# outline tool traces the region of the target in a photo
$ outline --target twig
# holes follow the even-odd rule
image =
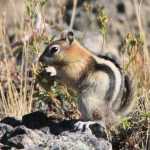
[[[71,19],[70,24],[70,29],[72,29],[74,24],[75,17],[76,13],[76,11],[78,0],[73,0],[73,7]]]

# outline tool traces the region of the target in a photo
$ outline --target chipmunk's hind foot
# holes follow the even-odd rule
[[[76,131],[85,132],[92,134],[94,134],[96,137],[101,138],[108,139],[108,136],[105,125],[104,124],[104,123],[97,121],[99,122],[93,121],[86,121],[88,122],[81,121],[77,121],[79,122],[75,123],[74,128]]]

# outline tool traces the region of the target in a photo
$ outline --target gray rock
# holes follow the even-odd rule
[[[17,125],[21,125],[21,120],[17,119],[13,117],[7,117],[3,119],[0,121],[0,122],[11,126],[14,127],[19,126]]]
[[[73,130],[74,125],[73,127],[74,121],[69,121],[57,122],[52,122],[52,120],[49,120],[48,124],[44,124],[45,126],[44,128],[42,118],[39,119],[38,127],[34,125],[34,130],[32,124],[30,127],[29,123],[35,120],[35,124],[36,123],[38,114],[41,118],[41,114],[37,113],[30,113],[32,114],[25,115],[26,120],[24,125],[24,119],[23,120],[22,125],[19,125],[14,128],[12,126],[2,123],[0,123],[0,149],[15,149],[36,150],[44,150],[42,149],[51,150],[93,150],[109,150],[113,149],[111,144],[108,140],[107,141],[105,136],[101,136],[99,135],[96,137],[94,133],[95,132],[91,132],[93,127],[96,132],[100,131],[99,130],[99,126],[92,127],[90,132],[88,131],[82,132]],[[28,124],[28,126],[24,126],[27,124]],[[94,127],[98,127],[97,129]],[[40,127],[41,124],[41,129]],[[99,137],[101,138],[96,138]]]
[[[4,134],[13,130],[13,126],[12,128],[11,126],[6,124],[0,123],[0,140],[4,135]]]
[[[40,111],[36,111],[36,112],[31,113],[23,116],[22,118],[22,122],[25,126],[29,128],[33,129],[37,128],[35,129],[41,128],[47,125],[48,123],[48,117],[44,113]]]
[[[39,146],[41,145],[42,146],[44,145],[48,138],[47,137],[42,131],[38,130],[32,130],[27,128],[23,126],[20,126],[16,128],[12,131],[8,132],[2,137],[1,142],[2,143],[7,146],[8,146],[20,149],[23,148],[27,149],[30,148],[34,147],[38,145]]]

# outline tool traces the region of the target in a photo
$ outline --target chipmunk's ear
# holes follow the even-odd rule
[[[73,31],[68,31],[67,35],[67,39],[68,39],[70,45],[74,40],[74,35]]]
[[[64,31],[63,33],[62,31],[60,38],[61,40],[65,40],[69,42],[70,45],[74,40],[74,35],[73,31]]]

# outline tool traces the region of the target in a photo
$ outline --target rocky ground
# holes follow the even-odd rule
[[[47,117],[44,113],[40,112],[35,112],[30,114],[29,114],[22,117],[22,120],[18,120],[12,117],[4,118],[0,123],[0,149],[4,150],[13,149],[39,150],[47,149],[48,150],[63,150],[61,149],[67,150],[71,149],[72,150],[89,150],[93,149],[98,150],[111,150],[112,148],[111,144],[107,139],[105,136],[101,137],[101,135],[98,137],[88,132],[75,131],[73,127],[74,125],[74,121],[67,121],[55,122],[47,118]]]

